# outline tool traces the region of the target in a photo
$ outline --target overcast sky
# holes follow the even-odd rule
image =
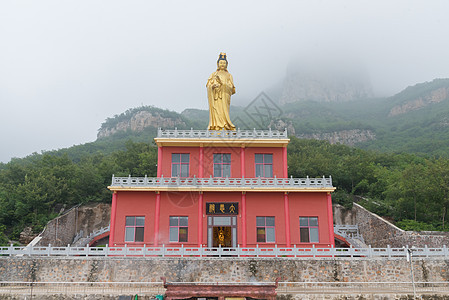
[[[360,1],[319,0],[301,1],[219,1],[79,0],[73,1],[49,0],[2,0],[0,6],[0,161],[7,162],[13,157],[22,157],[35,152],[62,148],[95,140],[98,128],[105,119],[133,107],[151,105],[180,112],[186,108],[207,108],[205,84],[208,77],[215,69],[218,55],[221,51],[228,53],[229,69],[234,78],[238,93],[232,99],[233,103],[253,98],[260,92],[282,81],[289,61],[316,55],[330,60],[350,57],[353,64],[366,69],[370,76],[375,93],[379,95],[391,95],[410,85],[438,78],[449,78],[449,1]]]

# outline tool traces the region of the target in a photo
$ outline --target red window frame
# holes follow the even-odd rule
[[[125,216],[125,234],[124,241],[127,242],[144,242],[144,237],[145,217],[143,216]],[[127,240],[127,234],[131,234],[132,238],[132,240],[128,238]]]
[[[171,162],[171,177],[180,177],[185,178],[189,177],[190,169],[189,171],[190,157],[190,153],[172,153]],[[187,174],[183,174],[183,166],[187,166]],[[178,174],[173,174],[174,172],[174,166],[177,166],[178,172]]]
[[[314,216],[300,216],[299,219],[300,227],[299,225],[300,231],[300,243],[319,243],[319,221],[318,217]],[[314,239],[313,241],[311,240]]]
[[[231,177],[231,154],[229,153],[214,153],[213,156],[213,177],[223,178],[227,177]],[[229,176],[224,176],[224,166],[229,166]],[[224,162],[224,155],[228,155],[229,157],[229,162]],[[220,172],[220,174],[216,174],[216,166],[219,166]],[[221,176],[216,176],[219,175]]]
[[[169,219],[169,239],[170,243],[183,242],[188,242],[188,216],[170,216]],[[174,240],[173,237],[177,237]]]
[[[273,216],[257,216],[256,219],[256,228],[257,242],[260,243],[275,243],[276,239],[275,228],[275,217]],[[272,229],[272,236],[273,234],[272,240],[268,240],[269,238],[269,233],[267,232],[271,231]]]
[[[256,153],[255,156],[255,177],[270,178],[274,177],[273,176],[273,154],[271,153]],[[271,174],[266,174],[266,170],[265,166],[271,166]],[[258,166],[262,166],[261,171],[262,169],[262,174],[257,175],[258,171]],[[257,158],[259,154],[262,158],[262,162],[257,162],[258,159]],[[270,161],[271,159],[271,162],[267,162]],[[267,158],[270,157],[270,159]]]

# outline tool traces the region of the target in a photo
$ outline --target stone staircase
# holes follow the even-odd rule
[[[84,247],[86,246],[96,237],[110,231],[110,225],[106,226],[99,229],[100,230],[96,230],[89,234],[90,235],[84,236],[83,230],[80,230],[74,238],[72,244],[72,246],[77,247]]]
[[[365,242],[362,235],[359,232],[358,225],[334,225],[334,233],[344,238],[352,247],[357,248],[366,248],[368,247]]]

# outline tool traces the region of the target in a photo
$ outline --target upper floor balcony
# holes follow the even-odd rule
[[[238,129],[234,131],[220,130],[219,131],[215,130],[179,130],[175,128],[174,130],[165,130],[158,128],[157,138],[174,138],[172,139],[181,138],[191,138],[230,139],[287,139],[287,128],[283,131],[274,130],[268,129],[270,130],[242,130]]]
[[[332,186],[332,177],[312,178],[260,178],[217,178],[213,177],[207,178],[199,178],[195,177],[191,178],[169,177],[168,178],[160,177],[117,177],[113,176],[111,186],[109,186],[109,190],[143,190],[166,191],[256,191],[271,191],[275,192],[303,191],[322,191],[331,192],[336,189]]]
[[[274,130],[242,130],[238,129],[234,131],[220,130],[179,130],[175,128],[174,130],[163,130],[159,127],[155,143],[159,146],[206,147],[286,147],[289,141],[287,133],[287,130],[282,131]]]

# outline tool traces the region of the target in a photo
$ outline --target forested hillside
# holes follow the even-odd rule
[[[318,177],[331,175],[337,190],[334,196],[334,202],[349,206],[353,200],[359,201],[372,210],[390,218],[406,229],[419,229],[448,230],[447,211],[449,204],[449,160],[444,158],[425,158],[411,154],[392,154],[363,150],[343,145],[332,145],[325,141],[303,140],[292,137],[288,149],[289,175],[296,177]],[[67,208],[79,203],[111,201],[111,193],[105,188],[110,184],[112,174],[123,176],[130,174],[137,176],[156,176],[157,148],[150,142],[127,142],[125,150],[118,150],[108,154],[87,154],[74,160],[66,153],[61,155],[47,153],[42,155],[36,154],[24,160],[17,159],[0,166],[0,241],[3,245],[10,240],[17,240],[21,231],[27,226],[31,226],[35,232],[39,232],[51,218],[55,217],[63,206]]]

